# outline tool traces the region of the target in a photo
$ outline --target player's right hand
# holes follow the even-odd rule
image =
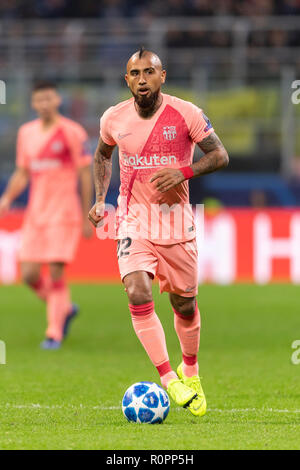
[[[103,223],[105,207],[105,205],[104,201],[98,201],[100,202],[96,202],[90,211],[88,215],[88,218],[90,221],[96,228],[101,226]]]
[[[7,212],[8,212],[10,208],[10,201],[4,196],[3,195],[0,199],[0,217],[4,215],[6,211]]]

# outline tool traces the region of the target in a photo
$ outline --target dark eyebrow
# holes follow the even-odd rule
[[[153,70],[154,70],[154,67],[149,67],[147,68],[146,68],[142,71],[148,72],[146,71]],[[140,70],[138,69],[132,69],[131,68],[130,73],[135,72],[140,72]]]

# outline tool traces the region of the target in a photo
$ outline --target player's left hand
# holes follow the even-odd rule
[[[155,182],[156,189],[162,193],[167,191],[181,183],[185,180],[182,172],[179,169],[167,168],[158,171],[151,177],[150,182]]]
[[[87,220],[83,222],[82,233],[84,238],[89,239],[93,236],[93,229],[89,221]]]

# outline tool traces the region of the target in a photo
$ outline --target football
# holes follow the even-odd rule
[[[150,423],[148,424],[162,423],[166,418],[169,412],[170,404],[168,395],[162,387],[153,382],[141,381],[143,382],[138,382],[130,386],[125,393],[122,402],[122,410],[125,417],[128,421],[138,423]]]

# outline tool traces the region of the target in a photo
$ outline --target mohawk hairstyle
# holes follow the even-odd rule
[[[139,55],[139,59],[141,59],[143,54],[146,50],[144,46],[141,46],[138,52]]]
[[[35,83],[32,90],[34,92],[42,90],[52,89],[55,90],[57,89],[57,84],[49,80],[40,80]]]

